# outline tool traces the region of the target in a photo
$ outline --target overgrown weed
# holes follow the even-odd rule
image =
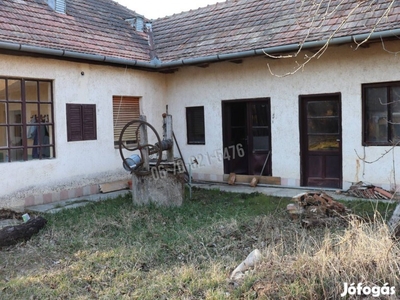
[[[340,227],[303,229],[299,222],[290,221],[285,209],[290,199],[271,198],[260,194],[237,194],[193,189],[193,200],[186,200],[183,206],[178,208],[140,207],[134,206],[130,197],[118,198],[46,216],[48,224],[41,232],[29,241],[0,251],[0,299],[256,299],[338,299],[344,281],[381,285],[385,283],[397,284],[399,271],[399,250],[397,242],[391,239],[384,219],[367,221],[366,217],[348,219],[348,228]],[[240,282],[233,282],[228,278],[233,269],[255,248],[261,249],[263,261]],[[376,208],[388,214],[394,209],[394,205],[385,204]],[[374,215],[375,207],[368,209],[363,204],[359,204],[366,216]]]
[[[395,299],[399,293],[400,255],[400,249],[398,241],[393,239],[384,219],[377,214],[377,218],[368,222],[356,215],[348,215],[348,227],[338,231],[325,230],[321,235],[311,235],[304,237],[301,232],[293,232],[290,238],[295,241],[295,246],[283,248],[280,245],[264,249],[264,261],[260,267],[256,282],[246,294],[264,299],[344,299],[340,296],[344,291],[344,283],[374,287],[375,286],[382,287],[386,285],[395,288],[397,292],[394,296],[379,295],[379,299]],[[346,299],[358,299],[361,295],[352,296],[347,295]]]

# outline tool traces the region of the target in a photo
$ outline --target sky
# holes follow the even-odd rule
[[[191,9],[196,9],[200,7],[204,7],[210,4],[214,4],[218,2],[223,2],[226,0],[113,0],[125,6],[139,14],[143,15],[147,18],[151,19],[155,19],[184,11],[187,11]]]

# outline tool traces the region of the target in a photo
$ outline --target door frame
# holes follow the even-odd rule
[[[250,109],[251,103],[264,102],[268,105],[269,119],[268,118],[269,136],[269,144],[270,152],[268,156],[268,161],[262,174],[270,174],[267,176],[272,176],[272,130],[271,126],[272,122],[271,103],[271,99],[268,97],[263,97],[261,98],[250,98],[227,100],[221,100],[222,112],[222,119],[223,147],[228,147],[230,134],[227,132],[231,125],[230,120],[230,116],[227,116],[227,105],[235,103],[244,103],[246,106],[246,139],[247,145],[243,145],[245,148],[247,159],[247,170],[246,175],[254,175],[249,173],[249,169],[250,170],[254,168],[254,161],[252,161],[252,157],[254,149],[253,142],[250,138],[249,133],[252,127],[250,117],[251,113]],[[230,173],[230,171],[226,161],[223,161],[224,174]],[[258,151],[259,154],[264,151]],[[254,174],[255,175],[261,175],[259,174]],[[266,160],[264,158],[263,162]],[[229,122],[229,124],[225,123]]]
[[[342,188],[343,184],[343,150],[342,141],[343,137],[342,126],[342,97],[340,92],[335,93],[315,94],[299,95],[299,129],[300,151],[300,185],[305,187],[309,186],[307,183],[308,178],[306,173],[308,161],[306,157],[308,152],[308,148],[306,135],[305,128],[306,123],[304,119],[305,113],[305,102],[307,102],[311,99],[315,98],[315,100],[321,99],[321,101],[326,100],[330,98],[336,98],[339,104],[339,134],[340,138],[339,145],[340,165],[339,184],[338,188]]]

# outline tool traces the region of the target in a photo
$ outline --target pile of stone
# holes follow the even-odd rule
[[[292,220],[301,219],[302,227],[309,227],[323,225],[327,225],[331,224],[334,219],[339,216],[344,215],[347,211],[346,207],[342,204],[336,201],[330,196],[323,192],[306,192],[295,196],[291,199],[296,203],[290,204],[287,206],[287,210],[292,219]]]

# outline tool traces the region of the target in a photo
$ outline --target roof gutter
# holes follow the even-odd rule
[[[7,50],[22,52],[38,54],[49,56],[70,58],[75,59],[79,59],[89,61],[101,62],[115,64],[120,64],[120,65],[145,68],[155,68],[156,64],[155,63],[119,58],[110,57],[108,56],[96,55],[85,53],[70,51],[53,49],[49,48],[33,46],[26,45],[14,43],[4,42],[0,41],[0,49]]]
[[[301,49],[319,48],[323,46],[329,41],[329,45],[336,45],[357,42],[361,42],[367,39],[371,40],[396,36],[400,35],[400,29],[396,29],[394,30],[390,30],[370,33],[350,36],[340,37],[318,41],[314,41],[306,42],[302,44],[298,43],[286,45],[240,52],[225,54],[220,54],[211,56],[196,58],[192,58],[169,62],[160,64],[162,68],[171,68],[185,65],[189,65],[203,63],[209,63],[217,61],[234,60],[258,55],[289,52],[295,52]]]
[[[114,64],[141,68],[153,70],[159,70],[179,67],[181,66],[202,64],[223,61],[232,60],[261,55],[266,53],[271,54],[297,51],[301,48],[302,49],[318,48],[324,46],[328,41],[330,45],[336,45],[357,42],[361,42],[367,39],[373,40],[383,38],[392,37],[400,35],[400,28],[394,30],[390,30],[350,36],[340,37],[318,41],[314,41],[306,42],[302,44],[298,43],[261,49],[250,50],[226,54],[219,54],[195,58],[190,58],[163,63],[157,60],[149,62],[120,58],[69,51],[52,49],[43,47],[30,46],[16,43],[0,42],[0,49],[39,54],[50,56],[61,57]]]

